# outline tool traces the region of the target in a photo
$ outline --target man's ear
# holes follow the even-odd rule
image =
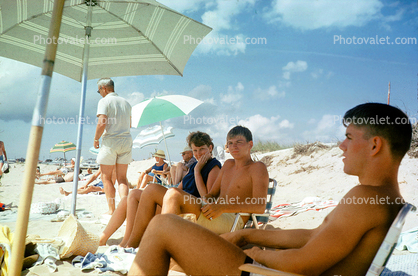
[[[384,142],[381,137],[377,136],[376,136],[372,138],[371,139],[372,148],[371,151],[371,155],[374,156],[382,150],[383,144]]]
[[[253,141],[249,141],[250,147],[251,150],[253,146]]]

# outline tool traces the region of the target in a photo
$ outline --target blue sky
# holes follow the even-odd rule
[[[357,0],[345,1],[319,1],[205,0],[160,0],[163,4],[213,28],[206,41],[219,41],[233,37],[264,41],[258,44],[227,44],[215,43],[199,45],[187,63],[183,77],[173,76],[139,76],[114,78],[117,93],[129,100],[132,105],[155,95],[178,94],[192,96],[205,102],[188,116],[164,121],[163,125],[174,127],[175,137],[167,140],[172,160],[180,160],[179,152],[185,145],[185,138],[190,131],[200,130],[210,133],[216,145],[224,145],[227,131],[236,124],[245,125],[252,130],[255,140],[275,141],[283,145],[290,145],[296,142],[335,142],[344,138],[344,130],[340,119],[346,110],[358,104],[366,102],[387,102],[388,82],[391,82],[391,103],[405,111],[413,120],[417,120],[418,103],[417,99],[418,81],[418,10],[416,1]],[[41,69],[0,57],[0,140],[4,141],[9,158],[25,157],[33,110],[39,85]],[[64,76],[53,74],[47,117],[74,118],[78,116],[81,84]],[[50,154],[49,149],[60,140],[77,141],[77,124],[45,124],[40,156],[40,160],[62,156],[56,153]],[[87,100],[85,115],[94,119],[99,98],[96,84],[97,80],[90,80],[87,85]],[[84,125],[82,152],[83,158],[94,157],[87,151],[93,144],[95,125]],[[147,147],[141,150],[133,149],[133,159],[138,160],[149,157],[156,147]],[[132,129],[133,138],[138,134],[141,129]],[[66,155],[70,157],[75,156],[75,151]],[[372,44],[377,37],[380,43]],[[165,149],[161,143],[157,148]]]

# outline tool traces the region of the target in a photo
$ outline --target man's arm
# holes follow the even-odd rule
[[[86,187],[90,184],[95,180],[97,179],[97,178],[101,173],[101,169],[99,166],[99,169],[93,174],[91,176],[84,186],[82,187]]]
[[[276,251],[265,251],[258,248],[253,248],[245,251],[246,254],[258,262],[271,268],[307,275],[319,275],[334,266],[340,262],[354,251],[369,233],[368,243],[363,245],[368,251],[356,252],[359,256],[351,255],[350,258],[361,267],[363,264],[365,271],[371,262],[382,240],[376,237],[374,241],[370,237],[369,231],[379,229],[385,232],[386,228],[390,226],[390,215],[386,206],[377,204],[339,204],[328,216],[321,225],[312,234],[310,238],[305,245],[299,248]],[[356,186],[344,197],[345,199],[362,198],[372,198],[376,197],[376,193],[371,193],[365,188],[360,186]]]
[[[225,233],[220,236],[230,242],[240,247],[245,246],[249,244],[253,244],[262,247],[266,247],[279,249],[300,248],[305,245],[318,229],[280,229],[280,228],[264,230],[260,229],[254,229],[249,228],[231,232]]]
[[[99,140],[103,133],[106,127],[107,123],[107,116],[103,114],[100,114],[98,117],[98,121],[94,138],[94,146],[96,149],[99,148]]]

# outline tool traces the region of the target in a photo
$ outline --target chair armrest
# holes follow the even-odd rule
[[[264,275],[269,275],[288,276],[302,276],[299,274],[297,274],[285,272],[269,268],[262,266],[251,264],[244,264],[239,267],[239,269],[242,271]]]

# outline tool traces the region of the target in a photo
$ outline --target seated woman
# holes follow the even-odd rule
[[[148,182],[153,181],[154,176],[158,174],[160,175],[163,174],[167,171],[168,165],[168,164],[164,162],[165,158],[165,154],[163,150],[159,150],[153,155],[158,163],[155,164],[144,172],[141,172],[141,173],[138,180],[137,187],[138,188],[145,188]],[[161,181],[158,177],[154,180],[159,183],[161,183]]]
[[[206,195],[214,183],[220,171],[221,165],[219,161],[212,157],[211,153],[213,149],[213,145],[212,140],[208,134],[199,131],[191,133],[186,140],[193,150],[194,155],[198,162],[192,165],[188,173],[178,187],[169,189],[157,184],[150,184],[143,190],[135,189],[130,192],[128,196],[122,199],[105,229],[101,235],[99,244],[104,246],[110,237],[123,223],[126,217],[127,220],[125,234],[119,246],[130,246],[135,243],[135,237],[141,236],[149,222],[155,214],[160,213],[164,197],[168,191],[176,191],[186,192],[195,196],[200,197]],[[141,197],[144,192],[146,195]]]

